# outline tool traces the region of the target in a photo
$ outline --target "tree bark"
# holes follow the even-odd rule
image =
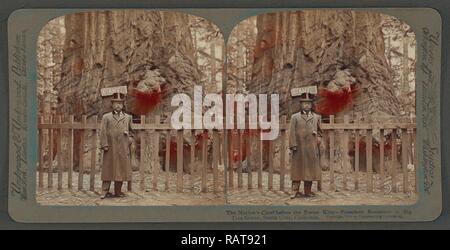
[[[314,85],[318,87],[319,93],[315,106],[315,111],[325,116],[334,115],[341,120],[345,114],[362,117],[365,122],[385,122],[403,114],[403,108],[393,83],[394,72],[389,66],[385,53],[385,42],[381,26],[384,16],[376,12],[341,10],[309,10],[307,11],[269,13],[257,17],[257,32],[252,78],[247,87],[250,93],[280,94],[280,113],[289,117],[300,109],[298,98],[291,98],[290,90],[297,87]],[[340,97],[332,99],[332,95]]]
[[[199,81],[198,72],[192,39],[189,27],[189,16],[183,13],[136,10],[131,11],[113,11],[83,12],[65,16],[66,37],[64,45],[64,58],[62,68],[61,81],[55,86],[60,100],[59,112],[67,114],[74,114],[78,120],[83,115],[101,115],[111,110],[110,97],[102,98],[99,93],[102,88],[123,85],[128,87],[128,95],[125,107],[127,112],[132,113],[136,119],[144,114],[148,118],[161,113],[161,120],[166,121],[172,110],[170,103],[172,96],[178,93],[192,94],[194,85]],[[79,143],[79,136],[75,136],[75,144]],[[78,162],[79,156],[75,154],[75,161]]]
[[[291,100],[289,90],[296,87],[314,85],[332,92],[352,88],[354,100],[346,107],[333,113],[338,116],[351,112],[362,117],[393,115],[399,115],[402,111],[391,84],[392,73],[385,57],[385,49],[384,40],[380,26],[382,18],[381,14],[369,12],[357,12],[346,10],[313,10],[309,11],[287,12],[289,22],[283,17],[286,13],[271,13],[258,16],[257,23],[258,30],[252,81],[249,85],[249,92],[258,93],[260,88],[262,93],[279,93],[282,115],[297,112],[299,108],[297,99]]]

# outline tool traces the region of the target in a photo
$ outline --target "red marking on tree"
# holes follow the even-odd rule
[[[83,59],[79,58],[76,58],[74,63],[72,67],[74,68],[72,68],[74,75],[78,75],[77,76],[82,74],[84,67],[84,63]]]
[[[366,154],[366,142],[364,138],[363,138],[358,141],[359,146],[359,153],[360,157]],[[372,153],[375,157],[379,157],[380,153],[380,146],[378,143],[374,142],[372,144]],[[392,147],[392,146],[391,142],[386,142],[384,145],[384,154],[387,155],[391,151]],[[355,151],[356,151],[354,142],[350,142],[349,149],[349,155],[351,156],[355,156]]]
[[[323,88],[319,90],[319,95],[318,93],[319,98],[318,102],[316,106],[316,111],[323,115],[333,115],[345,110],[350,107],[353,103],[358,93],[358,88],[357,90],[356,84],[351,84],[350,88],[346,88],[335,91],[331,91],[327,89]]]
[[[247,159],[247,144],[249,143],[249,139],[254,138],[251,140],[258,140],[260,139],[261,131],[260,129],[252,129],[248,130],[248,129],[244,131],[242,138],[243,140],[242,144],[243,153],[242,151],[242,156],[240,156],[239,151],[240,144],[239,146],[238,144],[238,140],[239,134],[236,134],[236,136],[233,136],[233,130],[229,131],[229,138],[228,145],[231,145],[231,140],[233,140],[233,144],[235,148],[229,151],[229,161],[232,163],[238,163],[239,161],[243,161]]]
[[[201,153],[203,142],[204,140],[208,140],[208,135],[207,131],[202,133],[195,136],[195,154],[198,155]],[[173,140],[170,140],[170,154],[172,159],[177,156],[177,142]],[[183,142],[183,155],[190,155],[191,145]],[[165,154],[165,149],[163,149],[160,154],[161,155]]]
[[[196,143],[195,148],[196,154],[198,154],[202,152],[203,143],[206,139],[206,144],[207,146],[208,134],[207,132],[204,132],[195,136],[196,140]]]
[[[162,88],[160,89],[162,90],[157,89],[149,91],[140,91],[136,89],[134,89],[130,92],[130,96],[135,97],[134,114],[139,115],[143,115],[147,114],[156,108],[157,105],[162,101],[164,92]]]

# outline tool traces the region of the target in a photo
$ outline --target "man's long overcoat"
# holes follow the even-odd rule
[[[301,112],[292,115],[291,119],[289,145],[291,149],[296,148],[292,155],[291,174],[291,181],[317,181],[321,180],[321,173],[319,149],[319,134],[321,116],[311,112],[308,114]]]
[[[102,181],[131,181],[132,172],[131,161],[131,153],[130,149],[132,132],[131,130],[132,118],[131,116],[122,112],[118,115],[111,112],[104,115],[101,122],[100,143],[101,149],[107,146],[110,148],[106,151],[103,151],[103,160],[101,177]]]

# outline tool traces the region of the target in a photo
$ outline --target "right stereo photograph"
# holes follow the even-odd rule
[[[263,95],[272,96],[271,102],[279,102],[278,109],[268,109],[269,117],[279,116],[279,132],[276,140],[261,140],[262,130],[252,128],[228,130],[228,146],[227,204],[239,205],[411,205],[417,201],[416,112],[415,70],[416,62],[416,35],[408,24],[392,16],[370,11],[336,10],[305,10],[267,13],[246,19],[234,28],[227,42],[227,94],[255,95],[259,98]],[[252,99],[248,98],[244,108],[245,113],[234,111],[236,115],[244,115],[251,124]]]

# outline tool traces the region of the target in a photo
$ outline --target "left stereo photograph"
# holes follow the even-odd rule
[[[178,12],[133,10],[81,12],[59,17],[50,21],[39,33],[37,48],[37,88],[38,160],[36,166],[36,198],[39,205],[86,206],[123,206],[220,205],[224,205],[224,171],[220,138],[224,138],[218,131],[196,130],[175,130],[170,126],[171,116],[176,107],[171,105],[172,97],[178,93],[194,94],[194,87],[201,85],[203,92],[221,94],[222,88],[224,49],[224,40],[217,26],[203,18]]]

